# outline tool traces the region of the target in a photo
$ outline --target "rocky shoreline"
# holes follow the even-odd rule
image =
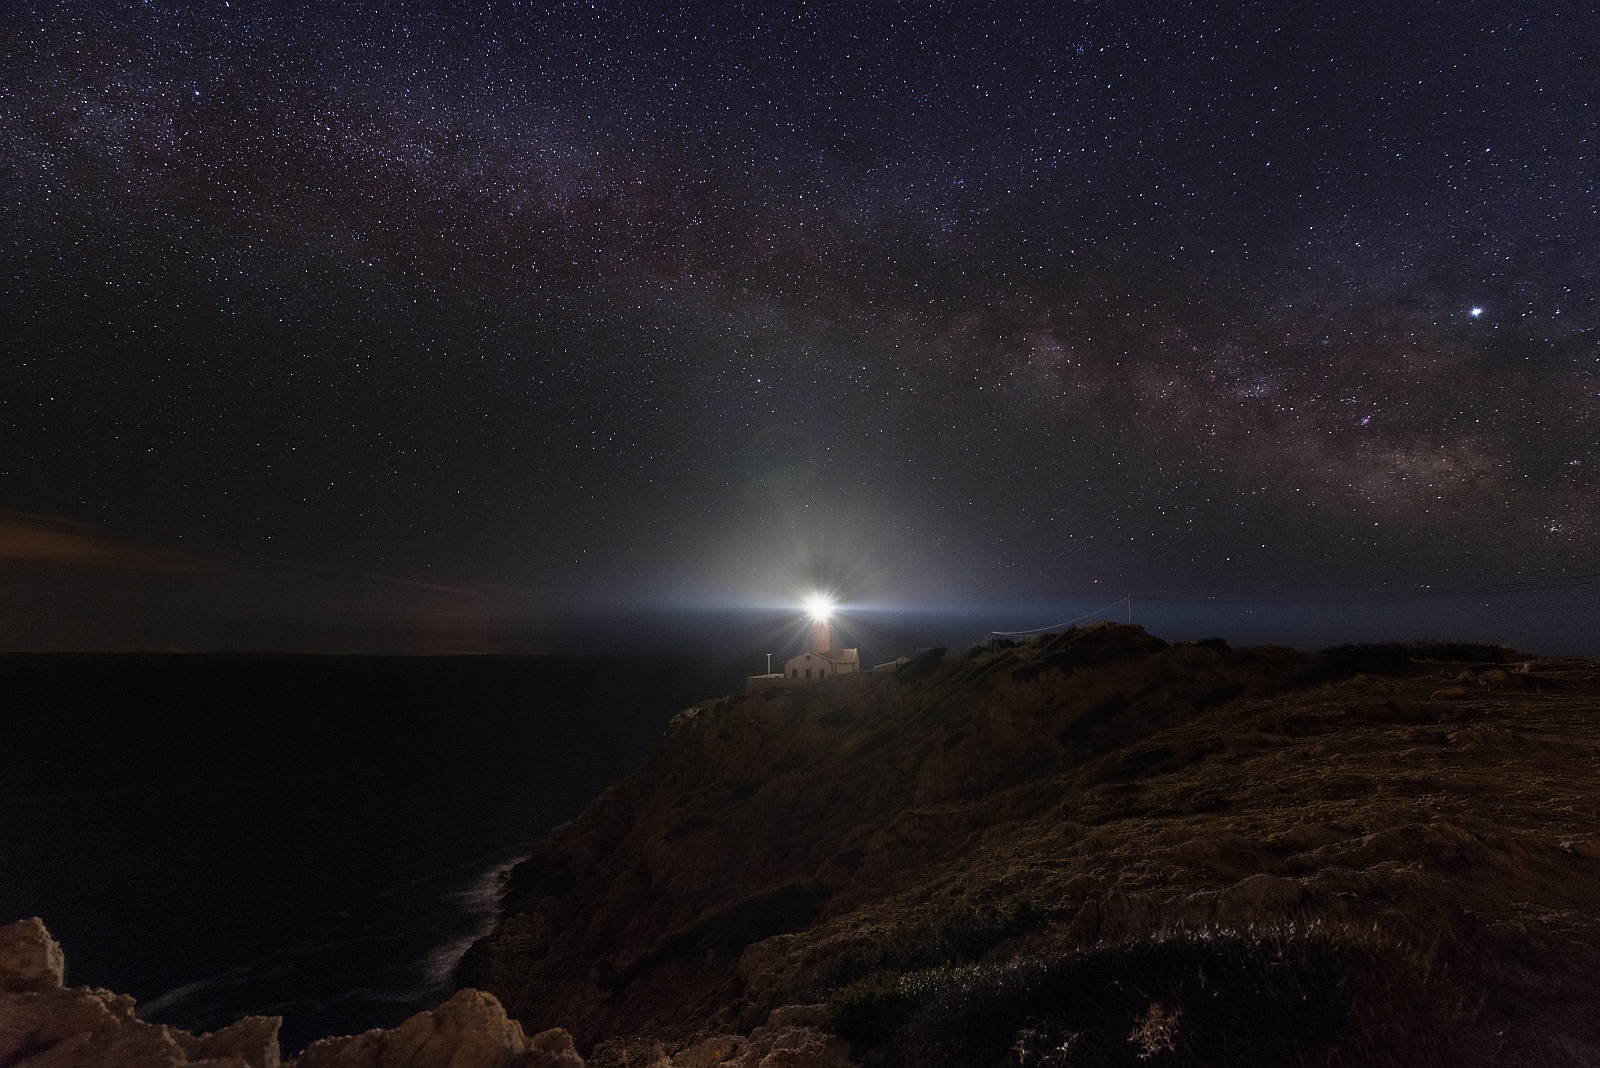
[[[492,994],[470,988],[461,990],[436,1009],[414,1015],[397,1027],[317,1040],[290,1060],[282,1059],[278,1037],[280,1016],[247,1016],[220,1030],[202,1035],[139,1019],[133,997],[101,988],[65,985],[65,954],[36,916],[0,927],[0,1066],[7,1068],[586,1068],[567,1031],[556,1027],[528,1037]],[[725,1035],[704,1039],[670,1057],[659,1044],[651,1044],[635,1062],[643,1068],[848,1068],[848,1043],[819,1030],[823,1006],[799,1006],[774,1011],[766,1025],[748,1036]]]
[[[65,956],[38,917],[0,927],[0,1065],[15,1068],[353,1068],[584,1068],[568,1034],[558,1028],[527,1038],[518,1022],[508,1019],[496,998],[479,990],[462,990],[436,1009],[413,1016],[396,1028],[319,1040],[288,1062],[281,1059],[278,1037],[281,1017],[247,1016],[222,1029],[202,1035],[138,1019],[134,998],[101,988],[65,985]]]

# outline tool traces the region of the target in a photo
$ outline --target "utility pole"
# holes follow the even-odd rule
[[[767,674],[770,675],[771,673],[771,662],[772,654],[767,652]]]

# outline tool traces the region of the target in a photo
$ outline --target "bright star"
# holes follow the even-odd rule
[[[1480,317],[1484,308],[1475,306],[1470,311],[1471,316],[1475,318]]]

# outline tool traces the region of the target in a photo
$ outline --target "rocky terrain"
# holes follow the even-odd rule
[[[865,675],[707,702],[677,716],[644,766],[548,837],[508,878],[499,927],[461,960],[458,979],[493,993],[526,1028],[568,1027],[592,1065],[648,1064],[667,1051],[712,1041],[730,1059],[775,1009],[820,1003],[815,1022],[850,1041],[852,1057],[883,1064],[1600,1064],[1600,673],[1592,662],[1531,659],[1501,648],[1440,643],[1335,649],[1319,654],[1209,642],[1171,646],[1136,627],[1100,624],[1017,644],[1003,640],[951,659],[933,650],[888,675]]]
[[[65,985],[65,955],[37,917],[0,927],[0,1065],[4,1068],[447,1068],[586,1068],[567,1031],[556,1027],[528,1037],[491,994],[464,988],[438,1008],[412,1016],[398,1027],[318,1040],[292,1059],[282,1060],[278,1039],[281,1017],[250,1016],[203,1036],[138,1019],[134,998],[104,989]],[[832,1066],[847,1064],[848,1045],[818,1029],[822,1006],[780,1010],[748,1037],[705,1040],[679,1052],[669,1064],[697,1068],[725,1062],[734,1068]],[[649,1050],[648,1064],[667,1068],[670,1060],[658,1045]]]
[[[952,657],[934,649],[887,673],[707,701],[675,717],[646,763],[548,836],[507,878],[498,927],[461,960],[457,996],[393,1029],[317,1041],[286,1064],[301,1068],[780,1068],[1162,1065],[1600,1065],[1600,668],[1588,661],[1533,659],[1503,648],[1442,643],[1340,648],[1313,655],[1276,647],[1234,649],[1219,640],[1171,646],[1134,626],[1098,625],[1020,643],[1001,641]],[[140,1021],[131,997],[65,983],[63,955],[37,919],[0,927],[0,1068],[279,1067],[276,1018],[250,1017],[207,1036]]]
[[[8,1068],[403,1068],[584,1068],[566,1031],[554,1029],[528,1039],[490,994],[464,989],[439,1008],[413,1016],[397,1028],[316,1041],[297,1058],[282,1062],[278,1039],[280,1017],[250,1016],[216,1032],[200,1035],[138,1019],[134,998],[95,987],[65,985],[65,956],[37,917],[0,927],[0,1064]]]

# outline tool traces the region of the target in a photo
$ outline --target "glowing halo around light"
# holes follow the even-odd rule
[[[818,593],[807,597],[803,603],[804,608],[814,623],[826,623],[830,619],[835,607],[833,601],[825,595]]]

